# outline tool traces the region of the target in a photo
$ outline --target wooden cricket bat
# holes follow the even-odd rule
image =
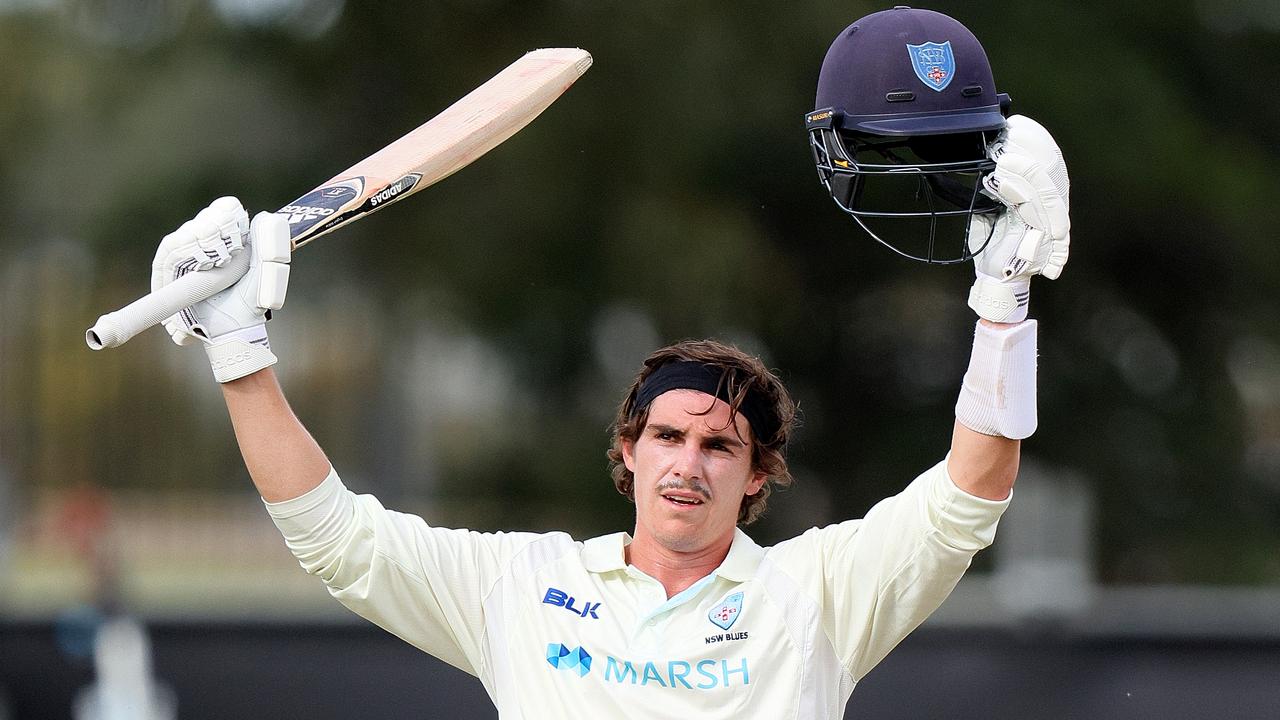
[[[294,250],[319,237],[434,184],[471,163],[524,127],[559,97],[592,65],[590,53],[570,47],[533,50],[430,120],[277,211],[287,216]],[[102,316],[86,333],[86,343],[93,350],[120,346],[141,331],[233,284],[248,268],[248,252],[240,252],[222,267],[188,274],[117,311]]]

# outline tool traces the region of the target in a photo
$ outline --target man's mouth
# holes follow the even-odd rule
[[[665,493],[661,496],[671,504],[681,507],[693,507],[703,504],[703,500],[695,496],[675,493]]]

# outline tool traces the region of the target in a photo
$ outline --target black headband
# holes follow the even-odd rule
[[[634,403],[630,410],[630,417],[634,417],[644,410],[660,395],[673,389],[690,389],[700,391],[720,399],[732,406],[733,400],[723,380],[724,371],[695,361],[678,361],[662,365],[644,379],[637,391]],[[757,440],[762,443],[770,443],[781,426],[768,401],[759,390],[754,387],[748,390],[737,409],[747,420]]]

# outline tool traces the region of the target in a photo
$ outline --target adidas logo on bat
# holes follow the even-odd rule
[[[289,214],[288,220],[289,224],[296,224],[300,222],[310,221],[331,215],[336,211],[332,208],[310,206],[290,205],[281,209],[279,212]]]
[[[401,193],[412,189],[417,183],[422,175],[415,173],[410,173],[369,198],[369,207],[376,207],[381,204],[395,198]]]

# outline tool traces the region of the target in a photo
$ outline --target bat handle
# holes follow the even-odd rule
[[[223,266],[203,271],[188,273],[157,291],[147,295],[116,311],[101,316],[85,335],[87,345],[93,350],[120,346],[139,333],[187,307],[206,299],[231,286],[247,272],[249,264],[249,252],[239,252]]]

